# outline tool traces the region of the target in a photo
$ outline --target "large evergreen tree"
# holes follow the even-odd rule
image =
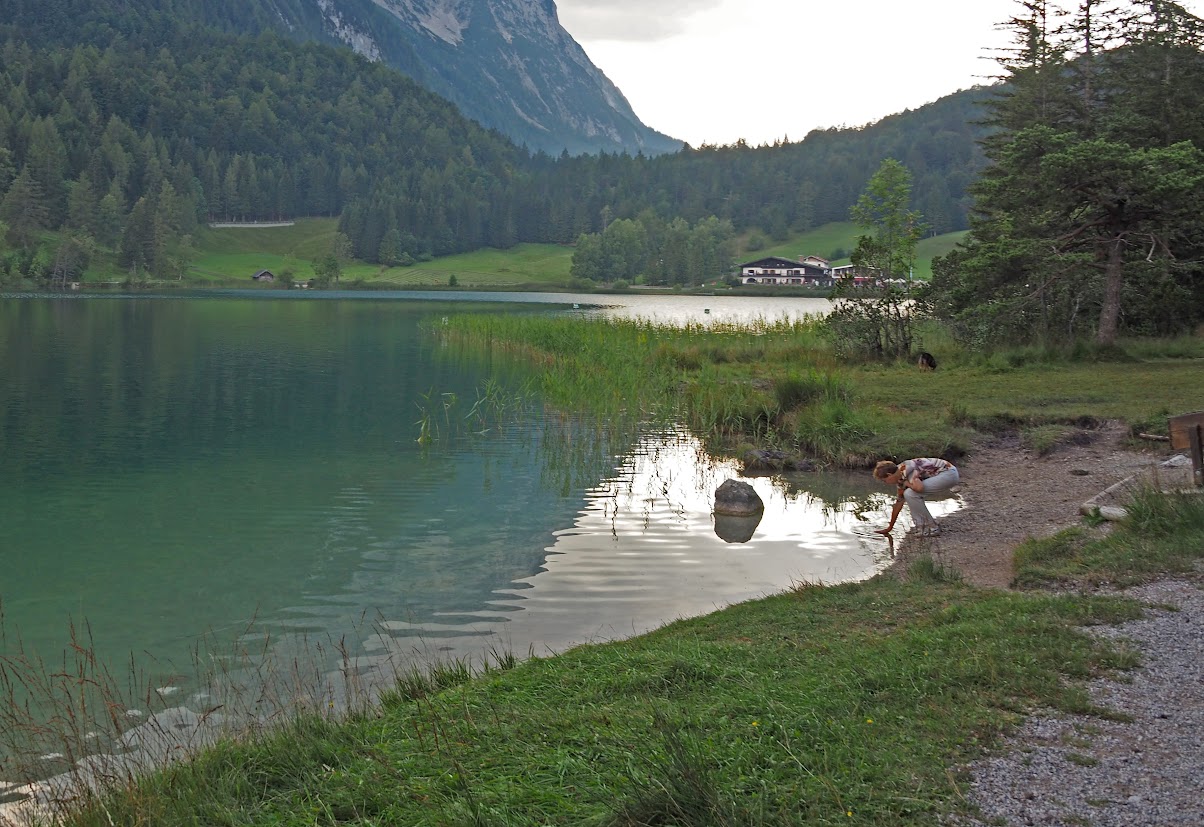
[[[1073,338],[1090,331],[1101,345],[1111,345],[1123,329],[1166,331],[1204,319],[1201,291],[1201,221],[1196,200],[1204,180],[1204,123],[1197,98],[1180,91],[1204,89],[1204,24],[1175,3],[1158,0],[1124,4],[1085,0],[1065,25],[1054,26],[1045,0],[1024,0],[1023,13],[1012,20],[1016,47],[1001,60],[1006,81],[987,121],[995,131],[984,143],[991,164],[975,187],[975,212],[967,242],[936,264],[928,298],[934,311],[969,341]],[[1158,285],[1159,302],[1142,301],[1148,285]]]
[[[39,233],[50,226],[49,221],[50,211],[46,203],[45,196],[38,182],[28,168],[24,168],[12,183],[0,204],[0,222],[6,223],[8,239],[18,247],[27,248],[31,247],[37,242]]]

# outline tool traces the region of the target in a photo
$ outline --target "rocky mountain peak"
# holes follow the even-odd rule
[[[531,148],[556,153],[566,148],[571,153],[604,151],[654,154],[679,149],[680,143],[645,126],[613,83],[596,67],[573,37],[560,25],[554,0],[312,0],[321,10],[325,35],[339,40],[370,59],[390,63],[456,104],[465,114]]]

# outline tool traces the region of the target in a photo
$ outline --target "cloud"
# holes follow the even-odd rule
[[[563,26],[579,41],[607,41],[652,42],[661,41],[682,33],[689,18],[720,6],[724,0],[560,0],[557,5],[559,18]]]

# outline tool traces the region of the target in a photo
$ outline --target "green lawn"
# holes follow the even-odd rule
[[[563,286],[568,280],[573,248],[565,245],[539,244],[521,244],[508,250],[487,249],[445,257],[407,267],[388,268],[365,262],[353,261],[343,265],[344,282],[360,281],[397,287],[421,287],[446,286],[453,275],[459,287]],[[298,280],[314,276],[312,262],[328,252],[337,230],[338,220],[334,218],[298,219],[294,226],[266,228],[204,228],[198,233],[197,244],[200,254],[193,264],[190,277],[202,282],[222,282],[248,280],[257,270],[268,269],[278,274],[289,269]]]
[[[487,249],[440,258],[427,262],[421,262],[406,268],[392,268],[382,271],[373,279],[401,285],[446,285],[454,274],[460,287],[489,287],[531,285],[564,286],[569,279],[573,248],[566,245],[542,244],[521,244],[507,250]]]
[[[813,255],[830,260],[833,253],[842,248],[846,252],[846,256],[832,261],[832,263],[847,263],[847,255],[855,247],[858,231],[857,226],[851,222],[834,222],[793,236],[782,243],[772,243],[760,250],[742,252],[738,256],[743,261],[773,256],[793,259]]]
[[[248,281],[257,270],[268,269],[278,274],[290,269],[298,279],[307,279],[313,276],[312,262],[329,250],[337,230],[338,220],[334,218],[308,218],[297,220],[293,226],[264,228],[201,228],[195,237],[199,254],[192,264],[189,278],[203,282]]]

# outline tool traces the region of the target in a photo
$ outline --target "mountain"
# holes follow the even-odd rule
[[[466,115],[511,137],[517,143],[556,154],[565,148],[572,154],[600,151],[657,154],[679,150],[681,143],[643,125],[621,92],[590,60],[584,51],[560,24],[553,0],[313,0],[322,12],[325,31],[370,58],[383,60],[415,77],[423,85],[455,103]],[[404,43],[413,56],[392,56],[383,48]]]
[[[190,237],[203,222],[337,216],[355,258],[389,264],[523,242],[572,243],[583,234],[597,234],[614,220],[654,217],[666,225],[728,220],[737,232],[758,230],[772,240],[848,216],[849,208],[885,156],[901,160],[914,174],[913,202],[937,233],[965,227],[969,185],[981,168],[979,105],[988,90],[972,90],[858,129],[816,130],[802,141],[755,149],[744,144],[653,154],[529,152],[415,80],[432,84],[433,68],[397,32],[420,1],[428,13],[409,22],[447,36],[424,35],[429,44],[475,43],[480,21],[434,15],[434,9],[492,9],[492,32],[504,41],[532,43],[540,20],[549,39],[557,33],[550,4],[499,25],[501,5],[475,5],[476,0],[415,0],[387,11],[380,0],[223,0],[5,0],[0,10],[0,227],[0,280],[45,277],[48,261],[82,261],[97,250],[131,273],[178,274],[190,256]]]
[[[86,42],[104,49],[117,38],[152,34],[190,25],[246,36],[275,31],[293,40],[341,44],[372,60],[403,72],[428,89],[453,102],[468,117],[511,138],[516,144],[555,155],[603,152],[654,155],[680,150],[682,143],[643,125],[621,93],[592,62],[559,22],[553,0],[5,0],[0,23],[14,25],[30,42],[73,46]]]

